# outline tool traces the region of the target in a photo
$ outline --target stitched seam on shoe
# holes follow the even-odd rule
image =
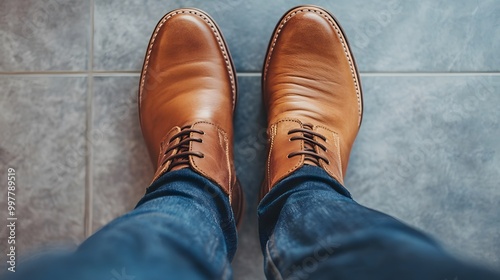
[[[226,162],[228,169],[229,174],[228,179],[228,185],[229,199],[231,205],[232,203],[232,195],[233,187],[231,183],[232,174],[232,170],[230,162],[229,151],[229,146],[228,142],[229,142],[227,135],[222,129],[218,128],[218,132],[222,133],[222,134],[224,138],[225,148]]]
[[[160,157],[162,156],[161,153],[163,153],[165,149],[162,147],[164,147],[164,143],[168,140],[167,136],[171,136],[169,135],[175,130],[179,130],[180,132],[180,128],[177,126],[175,126],[166,134],[163,137],[160,143],[160,153],[161,154],[157,156]],[[164,174],[165,174],[167,169],[168,169],[171,164],[171,159],[170,161],[165,163],[163,166],[160,166],[156,169],[160,168],[158,173],[157,171],[156,173],[158,174],[153,178],[152,182],[156,181],[156,180]],[[177,152],[178,149],[176,149],[172,151],[172,154]],[[157,159],[157,163],[159,160],[160,159]],[[170,143],[167,144],[167,145],[168,146]]]
[[[210,178],[211,177],[207,174],[197,166],[192,157],[193,156],[189,156],[190,160],[190,163],[194,166],[192,167],[204,176],[208,178]],[[198,121],[200,122],[196,122],[191,126],[193,127],[197,124],[203,123],[206,124],[212,125],[216,127],[217,131],[222,131],[225,135],[225,131],[217,125],[213,123],[205,121]],[[228,150],[228,141],[224,141],[226,142],[226,151],[225,151],[227,159],[229,159]],[[227,171],[229,172],[229,182],[231,182],[231,171]],[[227,191],[230,192],[231,188],[230,183],[229,183]],[[193,143],[191,141],[189,149],[192,151],[192,145]],[[231,198],[231,192],[227,195]],[[223,188],[224,191],[224,186],[219,186]]]
[[[340,138],[338,133],[324,126],[316,126],[316,128],[321,128],[326,130],[330,132],[334,135],[334,145],[337,150],[337,158],[340,164],[340,176],[341,174],[342,178],[335,178],[337,176],[334,176],[333,172],[326,166],[328,165],[323,164],[323,168],[333,177],[336,179],[342,184],[343,184],[343,177],[344,177],[342,165],[343,164],[341,159],[340,152]]]
[[[301,156],[301,160],[292,168],[287,171],[284,175],[277,179],[279,180],[275,181],[278,182],[282,179],[289,175],[290,173],[294,171],[303,164],[303,157],[305,156]],[[279,123],[286,122],[294,122],[298,123],[302,128],[302,124],[299,120],[291,119],[282,119],[277,122],[274,123],[273,126],[277,127]],[[268,168],[268,174],[270,173],[269,171],[270,157],[271,153],[269,153]],[[305,149],[304,148],[304,141],[301,141],[301,150]],[[270,190],[272,186],[271,183],[272,181],[269,177],[269,190]],[[276,131],[276,135],[277,133],[277,129],[275,129]]]
[[[267,79],[267,75],[268,69],[272,55],[280,33],[283,28],[288,21],[293,17],[300,12],[313,12],[319,14],[327,20],[335,30],[338,35],[342,45],[350,67],[351,73],[355,86],[357,98],[358,106],[358,127],[361,123],[362,110],[361,107],[361,93],[360,86],[358,81],[356,72],[353,65],[354,65],[349,49],[342,33],[335,20],[327,13],[320,10],[315,9],[311,8],[304,8],[299,10],[295,10],[282,20],[279,26],[274,35],[273,41],[267,57],[263,75],[265,81]]]
[[[142,94],[145,82],[146,77],[148,72],[149,62],[153,46],[156,40],[157,35],[166,21],[176,15],[181,14],[185,14],[187,13],[196,15],[202,19],[208,24],[212,31],[215,36],[223,55],[229,76],[231,84],[232,98],[232,102],[233,108],[235,108],[236,90],[235,80],[232,67],[230,63],[229,56],[224,44],[218,31],[214,24],[208,17],[201,13],[196,11],[190,10],[178,10],[165,15],[159,23],[154,32],[152,36],[151,41],[148,47],[144,68],[141,74],[141,83],[139,93],[139,102],[143,101],[142,100]]]
[[[271,188],[270,167],[271,157],[271,156],[273,149],[274,143],[275,131],[276,125],[274,124],[272,125],[271,126],[271,140],[268,157],[267,166],[267,181],[266,188],[268,193]]]

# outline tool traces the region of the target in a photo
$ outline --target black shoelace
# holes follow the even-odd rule
[[[313,126],[310,124],[304,124],[302,128],[297,129],[293,129],[288,132],[288,135],[296,133],[300,133],[300,135],[291,137],[290,139],[291,141],[298,140],[303,140],[305,145],[304,146],[304,150],[290,153],[287,158],[289,158],[300,155],[304,155],[306,159],[310,160],[318,166],[319,166],[321,159],[328,164],[330,163],[328,159],[324,156],[317,153],[315,148],[316,146],[320,148],[326,152],[327,150],[326,146],[318,142],[318,141],[313,138],[317,137],[326,142],[326,137],[321,134],[317,132],[313,131]]]
[[[171,146],[165,151],[165,155],[176,149],[178,149],[177,151],[168,157],[162,162],[162,166],[172,159],[172,162],[169,167],[167,171],[169,171],[176,166],[185,164],[189,165],[189,157],[190,155],[202,158],[204,157],[204,153],[189,151],[189,146],[192,141],[201,143],[204,141],[200,138],[196,138],[190,137],[190,133],[197,133],[203,135],[204,133],[203,131],[189,128],[190,126],[181,127],[181,131],[171,137],[168,144],[172,143],[175,139],[179,139],[179,143]]]

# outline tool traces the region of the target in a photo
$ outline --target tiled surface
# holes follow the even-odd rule
[[[500,76],[386,76],[362,75],[365,108],[363,124],[352,153],[346,183],[354,198],[363,205],[385,212],[429,233],[460,257],[494,267],[500,266],[500,256],[495,248],[500,248],[500,219],[498,219],[500,167],[500,113],[497,109],[500,102]],[[236,132],[236,162],[241,180],[247,194],[249,215],[240,238],[240,250],[234,263],[237,279],[259,279],[260,271],[255,271],[262,263],[257,235],[257,226],[255,214],[257,194],[263,176],[265,155],[265,123],[260,100],[260,77],[240,77],[240,101],[235,122]]]
[[[239,93],[234,125],[235,129],[235,164],[238,177],[244,189],[247,206],[244,219],[244,223],[239,235],[238,250],[233,265],[235,272],[235,279],[263,279],[263,260],[258,237],[257,215],[256,212],[258,201],[258,194],[264,174],[264,164],[266,157],[265,152],[267,143],[266,132],[266,124],[263,107],[261,103],[260,82],[260,76],[252,77],[239,77],[238,81]]]
[[[94,188],[93,215],[93,229],[97,230],[114,218],[133,209],[140,198],[144,193],[153,175],[153,168],[143,141],[138,119],[137,100],[137,91],[138,77],[97,77],[94,81],[93,124],[92,142],[94,154],[93,159],[93,184]]]
[[[361,71],[380,72],[416,72],[499,71],[500,61],[497,50],[500,49],[500,35],[498,29],[491,27],[500,25],[500,6],[496,0],[471,1],[467,0],[424,1],[382,0],[373,1],[357,0],[349,1],[336,0],[332,1],[313,1],[313,4],[321,5],[333,12],[340,21],[350,40]],[[139,0],[96,0],[95,11],[95,49],[94,64],[96,70],[140,70],[146,47],[151,33],[159,19],[170,10],[181,7],[192,6],[205,10],[216,20],[227,40],[238,70],[242,72],[260,71],[269,39],[275,26],[282,14],[292,7],[304,3],[298,0],[288,1],[227,1],[179,0],[175,1]]]
[[[136,101],[138,74],[149,37],[158,20],[169,10],[184,6],[196,6],[210,13],[219,24],[227,40],[239,72],[252,73],[239,76],[240,95],[235,122],[235,155],[237,171],[247,197],[247,216],[239,237],[239,249],[233,263],[236,279],[263,279],[261,254],[258,242],[256,213],[257,194],[263,175],[265,155],[265,119],[260,100],[260,69],[269,38],[280,16],[300,1],[245,1],[75,0],[21,1],[7,0],[0,3],[0,170],[12,166],[18,170],[20,203],[19,213],[24,219],[18,235],[23,244],[20,254],[55,241],[76,244],[84,238],[85,218],[89,219],[91,232],[134,207],[149,182],[152,172],[138,124]],[[430,233],[459,255],[492,266],[500,267],[500,219],[496,216],[500,198],[500,112],[500,81],[498,51],[500,47],[499,21],[500,5],[494,0],[466,1],[337,0],[313,2],[331,10],[341,22],[349,38],[361,70],[365,93],[365,114],[362,128],[353,150],[346,183],[356,199],[365,205],[388,213]],[[85,187],[93,190],[86,208]],[[0,194],[0,208],[5,209],[5,192]],[[446,74],[446,72],[472,72],[465,74]],[[5,181],[5,173],[1,171],[0,180]],[[87,150],[93,151],[86,162]],[[18,75],[8,75],[10,72],[24,72]]]
[[[82,71],[88,69],[90,38],[90,0],[48,0],[44,1],[30,0],[1,0],[0,5],[0,40],[1,44],[0,61],[0,72],[41,71]]]
[[[6,77],[0,76],[0,128],[1,132],[0,153],[0,179],[5,185],[7,168],[15,168],[17,185],[16,196],[16,214],[18,218],[17,239],[18,254],[23,254],[40,246],[62,241],[74,245],[83,240],[84,236],[83,224],[84,220],[85,164],[86,148],[85,137],[87,78],[63,78],[59,77],[43,78]],[[6,198],[7,192],[5,188],[0,194],[1,219],[6,220]],[[3,239],[8,233],[4,225],[0,231],[2,239],[0,250],[4,253],[7,243]]]
[[[352,153],[346,184],[356,200],[365,205],[390,214],[433,235],[455,252],[493,266],[500,267],[500,256],[496,248],[500,248],[500,221],[498,214],[500,195],[500,112],[497,108],[500,103],[500,77],[474,76],[454,77],[433,76],[429,77],[367,77],[363,79],[365,92],[364,97],[365,110],[363,124]]]

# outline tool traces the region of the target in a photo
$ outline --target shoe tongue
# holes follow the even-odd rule
[[[190,168],[189,159],[188,155],[187,157],[178,158],[173,160],[171,164],[171,165],[175,166],[170,169],[170,171],[172,171],[178,170],[186,168]],[[177,151],[177,154],[189,151],[189,143],[186,143],[186,144],[179,147]],[[182,141],[191,136],[187,134],[178,139],[180,143]],[[181,128],[183,129],[182,130],[190,128],[190,126],[185,126]]]
[[[319,163],[317,159],[309,155],[305,155],[304,158],[304,164],[316,166],[319,166]],[[304,142],[304,149],[305,151],[309,151],[316,152],[313,146],[305,141]]]
[[[319,166],[319,161],[315,158],[309,155],[305,155],[304,158],[304,164],[316,166]],[[304,141],[304,149],[305,151],[309,151],[315,153],[316,153],[316,151],[315,146],[310,143],[306,141]],[[306,129],[308,129],[313,130],[313,129],[312,125],[306,124],[305,124],[302,126]],[[308,135],[304,133],[304,137],[311,138],[309,139],[314,139],[314,137],[312,135]]]
[[[304,160],[304,165],[308,165],[320,167],[317,163],[313,161],[306,156]]]
[[[190,165],[186,163],[187,164],[181,164],[177,165],[170,169],[170,171],[174,171],[187,168],[190,168]]]
[[[186,168],[190,168],[189,159],[187,155],[186,158],[178,158],[173,160],[171,164],[176,166],[172,167],[170,171],[173,171],[182,169]],[[181,147],[178,152],[179,153],[189,150],[187,148]],[[175,164],[179,162],[183,162],[178,164]]]

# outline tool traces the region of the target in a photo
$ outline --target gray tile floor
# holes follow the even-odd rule
[[[240,96],[235,124],[236,138],[236,165],[248,199],[248,214],[240,234],[239,250],[234,263],[236,279],[263,279],[261,254],[258,245],[256,221],[256,193],[262,179],[266,140],[264,118],[260,100],[260,70],[269,38],[280,16],[299,1],[259,1],[61,0],[2,0],[0,6],[0,179],[6,183],[6,168],[15,167],[18,174],[18,214],[22,221],[18,234],[21,255],[43,246],[58,243],[74,246],[107,222],[131,209],[142,194],[153,173],[138,127],[136,97],[139,72],[150,33],[163,14],[177,7],[194,6],[208,11],[219,24],[228,42],[239,74]],[[435,236],[449,249],[461,257],[495,267],[500,267],[500,110],[500,28],[500,4],[495,0],[429,0],[323,1],[312,2],[325,7],[335,14],[344,27],[358,61],[365,93],[365,113],[363,125],[353,151],[346,184],[358,201],[368,206],[388,213]],[[0,192],[0,209],[6,209],[6,192]],[[1,240],[7,235],[6,228],[1,228]],[[1,241],[0,248],[4,252],[6,243]]]

